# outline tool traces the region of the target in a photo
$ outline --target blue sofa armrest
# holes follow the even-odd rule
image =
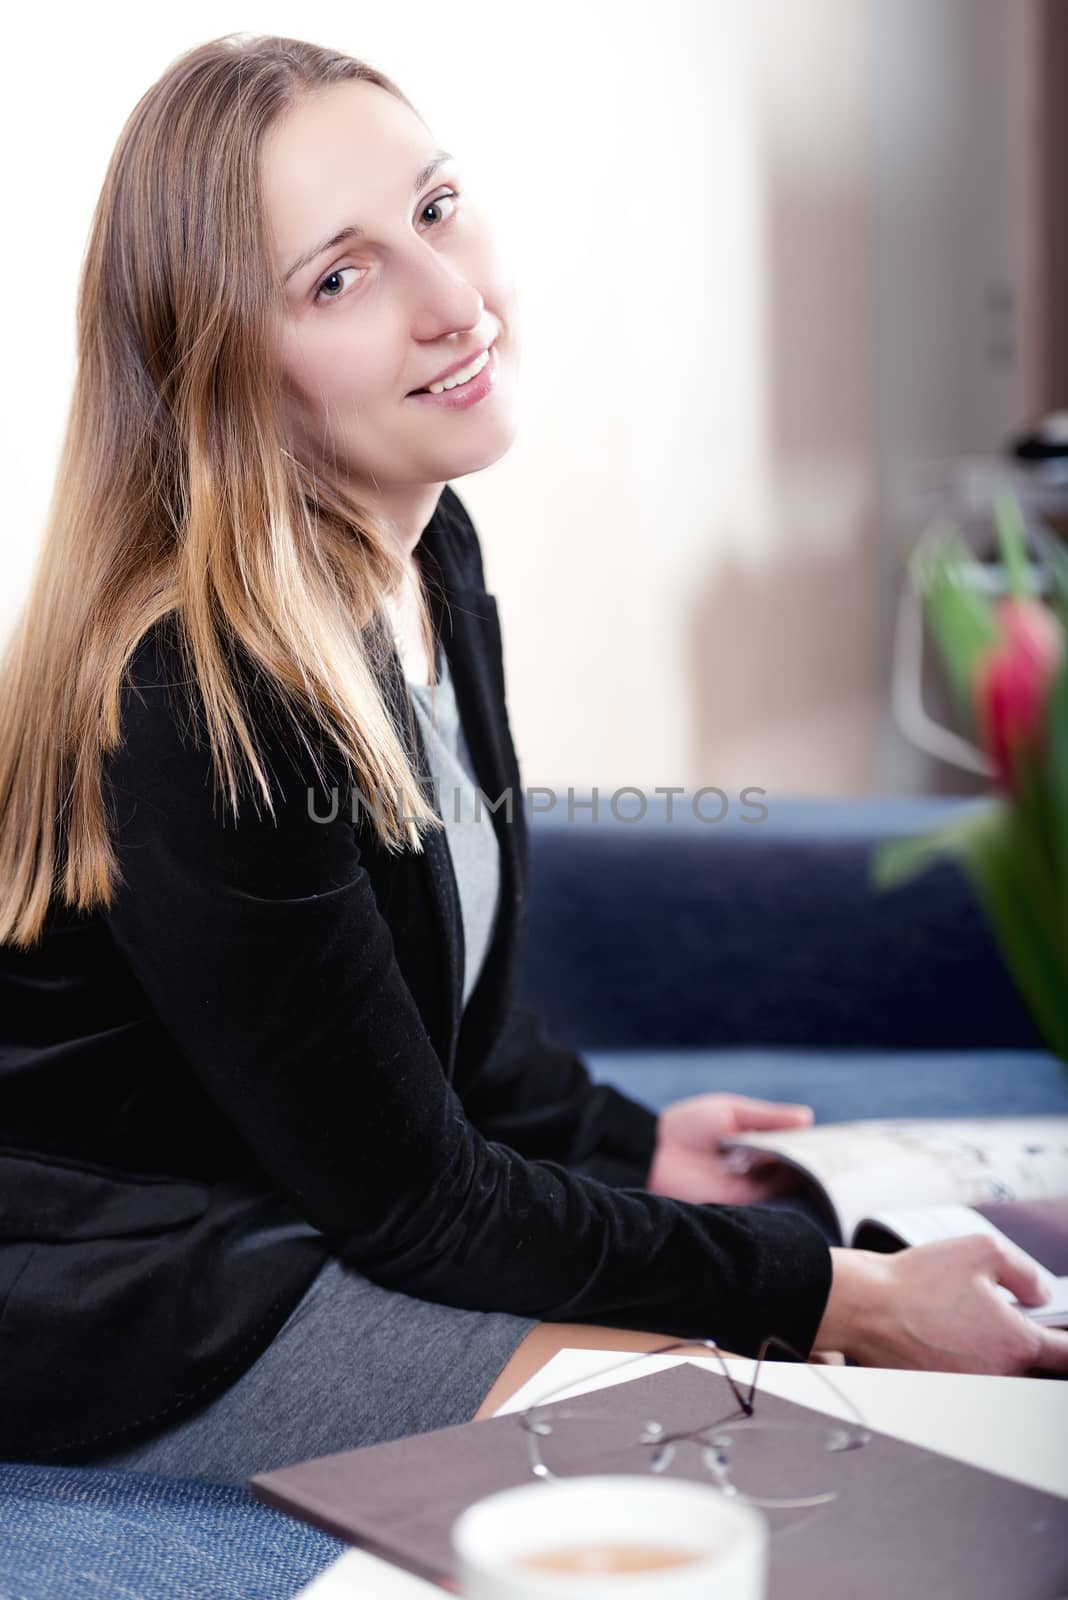
[[[949,797],[767,800],[768,816],[755,824],[735,811],[720,823],[700,821],[688,796],[674,798],[670,822],[665,797],[651,797],[644,815],[618,821],[603,798],[596,818],[579,809],[569,821],[563,796],[551,811],[530,818],[531,900],[520,1000],[542,1012],[549,1032],[582,1051],[657,1047],[828,1046],[893,1049],[1042,1048],[1041,1040],[992,943],[968,882],[953,864],[941,861],[909,884],[879,892],[869,884],[873,850],[882,839],[926,832],[979,801]]]

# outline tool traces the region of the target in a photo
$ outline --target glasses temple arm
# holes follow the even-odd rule
[[[748,1415],[753,1414],[752,1389],[747,1397],[727,1366],[720,1348],[712,1339],[680,1339],[650,1350],[636,1353],[622,1361],[612,1363],[586,1376],[584,1382],[620,1370],[637,1361],[641,1361],[653,1356],[669,1353],[674,1350],[700,1345],[713,1353],[739,1407]],[[523,1408],[522,1414],[551,1402],[553,1396],[563,1393],[574,1387],[573,1381],[558,1385],[529,1406]]]

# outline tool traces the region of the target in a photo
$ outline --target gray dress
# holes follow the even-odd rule
[[[143,1442],[93,1463],[215,1481],[244,1482],[251,1474],[296,1461],[471,1420],[502,1368],[538,1319],[505,1313],[464,1309],[417,1298],[382,1286],[332,1259],[323,1267],[268,1348],[234,1384],[203,1409]],[[428,755],[456,876],[465,945],[463,1002],[474,989],[490,943],[499,898],[499,853],[490,811],[477,806],[477,779],[461,723],[446,658],[438,644],[439,682],[435,688],[408,683]],[[254,1250],[266,1235],[250,1235],[241,1248]],[[284,1226],[299,1231],[316,1231],[300,1220]]]

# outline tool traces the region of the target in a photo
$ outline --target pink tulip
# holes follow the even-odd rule
[[[1016,789],[1020,758],[1037,752],[1043,747],[1045,714],[1049,692],[1065,660],[1065,638],[1056,616],[1038,600],[1012,597],[997,600],[996,611],[1001,639],[979,657],[973,680],[983,745],[995,764],[999,781],[1006,789]]]

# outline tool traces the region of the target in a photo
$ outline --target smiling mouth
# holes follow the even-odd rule
[[[457,383],[454,379],[450,379],[447,384],[441,383],[435,386],[433,392],[440,395],[453,389],[462,388],[467,384],[474,381],[489,362],[490,354],[496,339],[471,364],[476,368],[463,382]],[[431,386],[425,386],[416,390],[409,392],[409,396],[417,394],[428,394],[432,392]]]

